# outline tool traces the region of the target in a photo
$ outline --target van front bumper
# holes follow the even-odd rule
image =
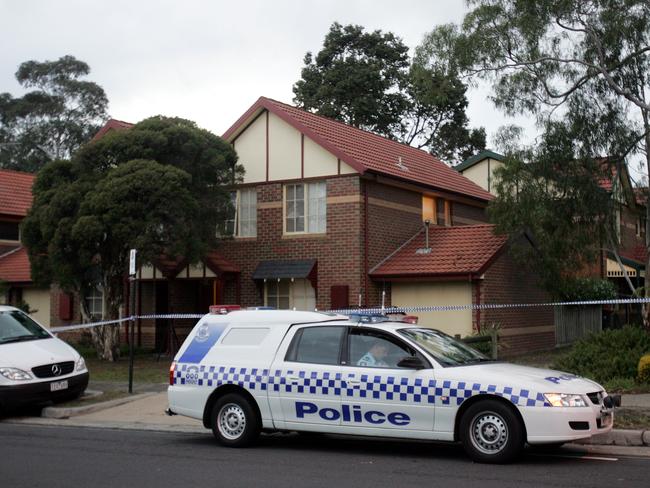
[[[52,380],[0,386],[0,408],[5,409],[13,409],[20,406],[41,404],[49,402],[54,402],[63,400],[67,398],[78,396],[86,389],[89,379],[89,373],[86,372],[76,375],[64,377],[58,377]],[[60,383],[62,381],[68,381],[68,387],[62,390],[52,391],[51,383]]]

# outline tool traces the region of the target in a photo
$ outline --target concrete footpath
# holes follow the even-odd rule
[[[77,426],[103,428],[147,430],[192,433],[211,435],[210,430],[204,428],[201,421],[179,416],[168,416],[164,412],[167,407],[167,396],[164,385],[140,385],[131,396],[110,401],[78,407],[46,407],[41,413],[41,417],[24,417],[5,419],[4,422],[48,425]],[[599,446],[622,447],[637,447],[635,455],[650,456],[650,430],[630,430],[614,429],[610,433],[597,436],[581,444],[590,450],[597,451]],[[623,395],[622,408],[650,408],[650,394]],[[110,386],[94,384],[92,388]]]

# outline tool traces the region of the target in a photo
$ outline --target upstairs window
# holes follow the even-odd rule
[[[285,186],[285,202],[284,209],[285,233],[326,233],[326,181],[313,183],[303,184],[291,184]]]
[[[422,198],[422,220],[424,221],[429,220],[432,225],[451,226],[452,224],[452,202],[438,197],[431,197],[423,195]]]
[[[13,241],[19,241],[20,234],[19,231],[19,222],[0,222],[0,240]]]
[[[257,192],[254,187],[253,189],[244,189],[231,192],[231,196],[232,212],[229,218],[224,222],[224,230],[217,234],[238,237],[256,237],[257,223]]]

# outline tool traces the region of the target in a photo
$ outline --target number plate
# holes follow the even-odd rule
[[[57,391],[64,390],[68,388],[68,383],[67,379],[62,381],[50,383],[50,389],[52,392]]]

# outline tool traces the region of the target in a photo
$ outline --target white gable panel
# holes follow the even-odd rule
[[[346,163],[342,161],[341,160],[340,174],[345,174],[358,173],[358,171],[353,168]]]
[[[259,182],[266,180],[266,113],[263,113],[250,125],[240,134],[234,142],[234,147],[239,157],[238,162],[245,168],[244,183]]]
[[[295,179],[301,177],[301,136],[300,132],[274,114],[270,113],[269,116],[269,180],[278,180]]]
[[[305,138],[305,178],[308,178],[316,176],[330,176],[338,174],[338,162],[336,156],[329,152],[306,136]]]

